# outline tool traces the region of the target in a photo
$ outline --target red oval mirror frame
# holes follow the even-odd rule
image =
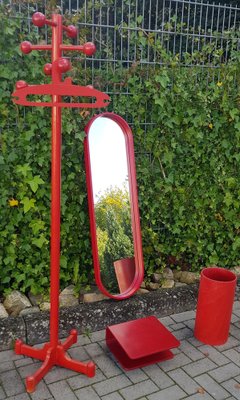
[[[139,289],[144,277],[144,270],[140,222],[138,204],[135,161],[134,154],[134,149],[132,132],[129,126],[125,120],[117,114],[108,112],[104,112],[93,117],[89,122],[85,128],[86,136],[84,142],[84,150],[86,173],[86,178],[88,198],[88,203],[90,223],[90,227],[92,250],[94,269],[94,273],[97,286],[103,294],[111,298],[119,300],[125,299],[131,296]],[[92,174],[89,139],[89,134],[93,123],[99,118],[103,118],[103,117],[115,122],[121,130],[124,136],[126,152],[129,189],[130,201],[131,223],[135,265],[135,272],[134,277],[129,287],[124,291],[118,294],[111,294],[102,283],[101,274],[101,268],[99,259],[97,237],[96,220],[94,206],[94,199]]]

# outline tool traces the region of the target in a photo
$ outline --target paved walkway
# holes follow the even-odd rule
[[[30,395],[25,392],[24,378],[35,371],[39,367],[40,363],[30,359],[15,355],[12,350],[0,352],[0,400],[45,400],[49,399],[62,400],[134,400],[138,399],[145,400],[174,400],[187,399],[192,400],[229,399],[240,399],[240,301],[235,301],[232,318],[231,333],[228,341],[225,345],[214,347],[204,345],[196,340],[193,336],[193,331],[195,312],[190,311],[161,318],[161,322],[170,329],[181,342],[181,346],[175,350],[175,357],[171,360],[128,372],[123,371],[114,360],[106,348],[104,336],[106,331],[93,332],[89,337],[81,335],[77,343],[69,351],[70,355],[82,361],[91,359],[97,364],[97,370],[94,378],[89,378],[71,371],[59,368],[53,368],[38,386],[36,392]]]

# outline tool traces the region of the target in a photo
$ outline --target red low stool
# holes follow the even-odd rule
[[[109,326],[106,328],[106,342],[108,347],[123,368],[127,370],[130,370],[143,367],[154,363],[164,361],[173,358],[174,356],[170,349],[178,347],[180,343],[168,329],[154,316],[140,319]]]

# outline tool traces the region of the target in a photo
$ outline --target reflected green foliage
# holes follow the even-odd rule
[[[97,236],[100,267],[102,280],[105,286],[111,290],[119,291],[114,270],[114,261],[133,256],[134,254],[132,233],[131,226],[131,218],[130,211],[129,194],[127,188],[121,189],[116,187],[108,190],[100,197],[95,205],[95,213],[97,229]]]

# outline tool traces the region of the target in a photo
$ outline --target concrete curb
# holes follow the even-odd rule
[[[150,315],[154,315],[159,318],[171,314],[195,309],[196,305],[198,290],[198,285],[189,285],[187,286],[160,290],[141,295],[136,295],[129,299],[120,301],[109,300],[105,300],[95,303],[83,303],[75,307],[60,310],[59,336],[62,338],[68,336],[70,330],[74,328],[81,334],[85,332],[92,332],[104,329],[109,325],[115,324],[134,319],[145,317]],[[0,351],[13,348],[13,345],[16,338],[21,338],[25,343],[32,344],[42,343],[49,340],[49,312],[39,312],[20,317],[9,317],[0,320]]]

